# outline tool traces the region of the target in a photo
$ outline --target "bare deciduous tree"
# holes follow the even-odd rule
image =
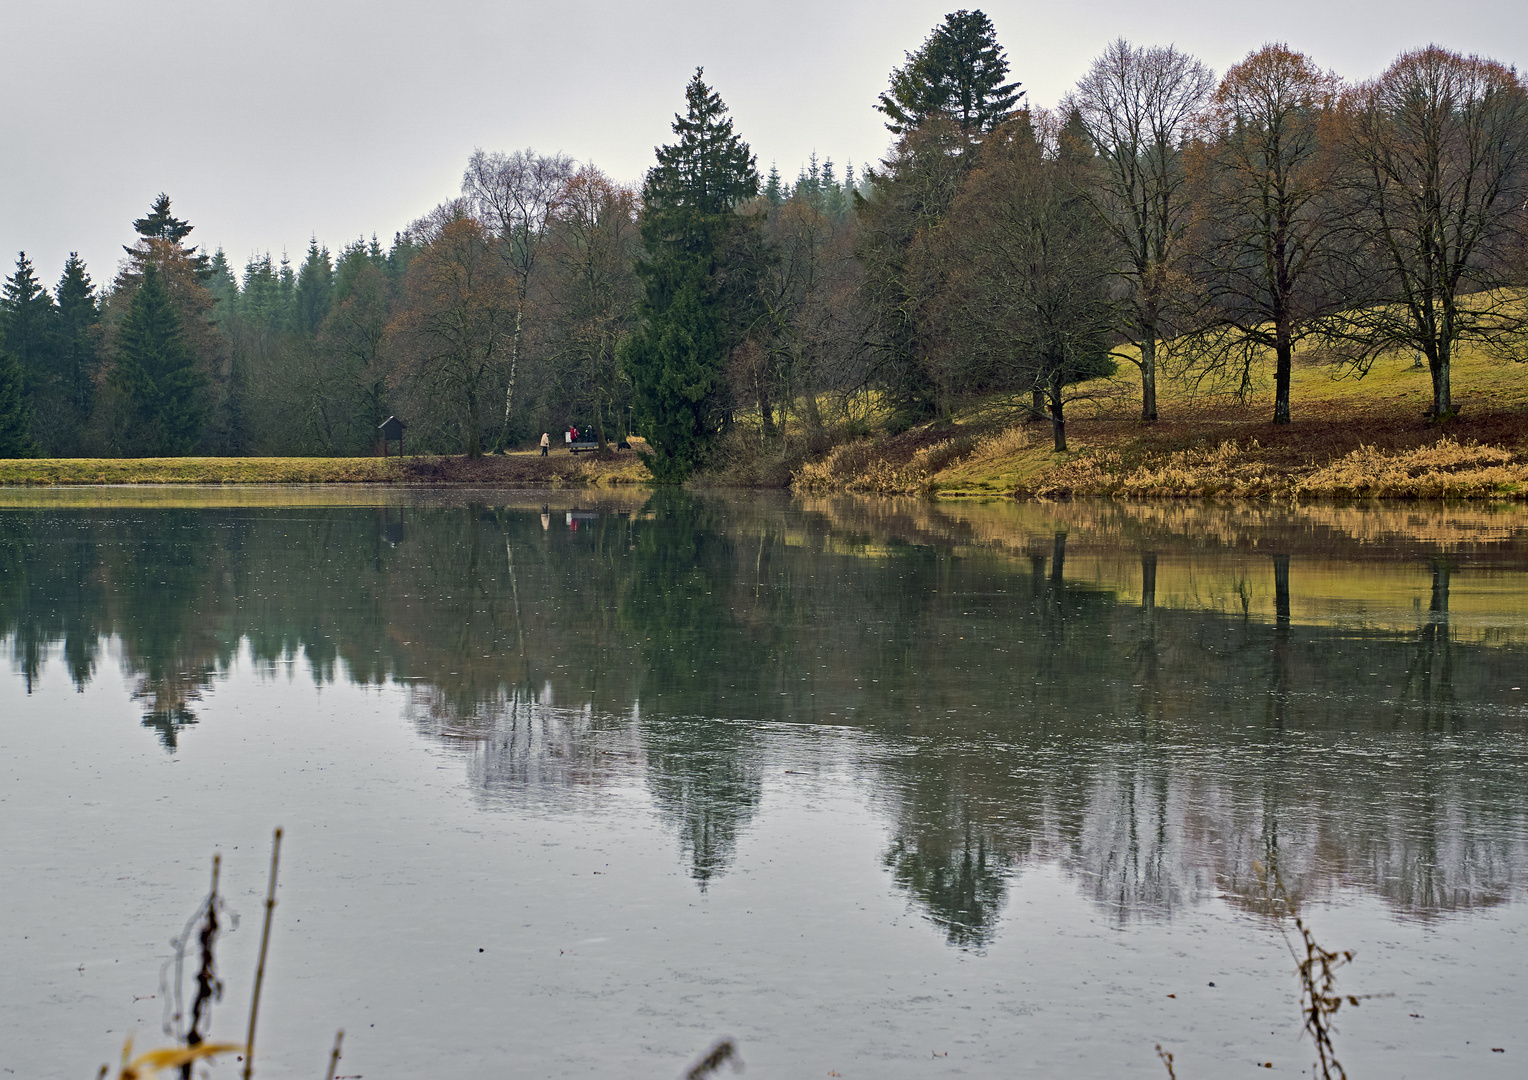
[[[772,212],[765,231],[776,255],[766,276],[764,292],[770,330],[767,345],[749,354],[756,362],[752,373],[766,435],[775,434],[770,400],[777,395],[782,429],[787,408],[799,401],[809,431],[816,434],[823,426],[819,396],[825,388],[841,389],[858,384],[863,377],[873,318],[861,295],[862,270],[854,255],[858,226],[857,217],[851,213],[837,220],[827,212],[821,198],[799,193]]]
[[[1131,298],[1121,329],[1137,350],[1137,355],[1121,354],[1139,367],[1142,381],[1142,419],[1157,420],[1156,380],[1159,344],[1167,334],[1184,234],[1189,226],[1190,204],[1182,153],[1214,89],[1213,72],[1199,60],[1169,47],[1136,47],[1121,38],[1107,47],[1062,106],[1064,111],[1076,110],[1101,160],[1091,196],[1108,227],[1118,251],[1118,273]]]
[[[606,420],[626,397],[616,346],[634,324],[643,289],[634,268],[642,246],[637,226],[638,193],[620,185],[592,166],[585,166],[568,181],[558,201],[548,259],[552,269],[547,291],[551,315],[552,359],[563,395],[576,409],[591,409],[601,450],[607,445]]]
[[[1189,338],[1189,350],[1207,372],[1233,371],[1245,391],[1257,360],[1271,352],[1275,361],[1274,423],[1290,423],[1290,387],[1294,346],[1320,328],[1322,317],[1339,309],[1348,297],[1338,278],[1335,245],[1340,205],[1333,192],[1333,154],[1322,133],[1340,89],[1338,78],[1282,44],[1269,44],[1228,70],[1211,104],[1209,137],[1189,150],[1189,172],[1194,192],[1194,263],[1204,302],[1203,322]]]
[[[550,224],[574,170],[574,161],[565,154],[541,155],[530,149],[505,154],[477,149],[470,158],[462,180],[462,193],[473,213],[493,230],[500,242],[498,251],[515,279],[517,305],[514,331],[510,349],[503,424],[494,449],[503,451],[509,436],[525,311],[530,294],[532,277],[545,247]]]
[[[423,386],[434,398],[450,400],[457,410],[464,451],[470,457],[481,456],[485,398],[496,386],[503,358],[512,349],[519,308],[516,284],[497,252],[497,244],[487,224],[470,217],[460,217],[444,225],[409,265],[407,303],[389,328],[403,358],[402,374]]]
[[[1051,419],[1055,451],[1066,451],[1065,404],[1098,391],[1077,386],[1114,372],[1109,346],[1117,309],[1109,295],[1110,266],[1097,217],[1082,194],[1095,163],[1090,152],[1049,114],[1026,111],[990,137],[982,165],[971,176],[949,211],[937,240],[951,269],[943,307],[952,335],[974,368],[967,380],[985,390],[1008,390],[1038,397]]]
[[[1345,332],[1362,364],[1387,351],[1413,351],[1427,357],[1432,379],[1432,416],[1442,419],[1455,414],[1449,372],[1456,345],[1470,340],[1501,351],[1513,348],[1528,328],[1520,297],[1508,287],[1521,284],[1522,267],[1515,260],[1528,219],[1528,93],[1515,71],[1496,62],[1431,46],[1404,54],[1381,77],[1362,84],[1344,96],[1339,114],[1343,144],[1348,157],[1347,192],[1353,201],[1351,219],[1383,284],[1373,303],[1351,309]]]

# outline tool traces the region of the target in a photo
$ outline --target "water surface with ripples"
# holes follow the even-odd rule
[[[0,491],[0,634],[10,667],[0,678],[0,1067],[19,1076],[91,1076],[128,1034],[157,1039],[164,1002],[159,970],[219,851],[231,907],[242,917],[218,954],[228,986],[213,1033],[238,1039],[248,996],[272,826],[287,830],[261,1037],[265,1075],[320,1075],[335,1027],[346,1028],[346,1075],[675,1076],[718,1036],[733,1036],[753,1077],[1155,1076],[1160,1042],[1184,1078],[1310,1068],[1292,965],[1268,892],[1282,887],[1328,946],[1357,951],[1341,988],[1375,997],[1340,1015],[1338,1050],[1351,1076],[1523,1075],[1528,919],[1528,521],[1523,509],[1155,504],[976,505],[674,493],[381,492],[375,489]]]

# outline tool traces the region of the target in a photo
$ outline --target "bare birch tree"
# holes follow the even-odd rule
[[[509,371],[505,394],[503,423],[494,449],[502,452],[509,437],[526,308],[536,267],[545,249],[549,228],[568,182],[574,173],[575,162],[565,154],[541,155],[530,149],[505,154],[477,149],[470,158],[462,180],[462,193],[476,216],[494,230],[500,242],[499,253],[515,278],[517,302],[514,331],[509,352]]]
[[[1204,63],[1171,47],[1137,47],[1120,38],[1107,47],[1063,104],[1063,112],[1076,109],[1100,159],[1091,197],[1118,249],[1118,274],[1130,296],[1121,330],[1138,352],[1119,354],[1139,367],[1142,381],[1142,420],[1157,420],[1156,382],[1159,344],[1167,336],[1176,276],[1191,208],[1182,152],[1214,89],[1213,73]]]
[[[579,410],[590,410],[601,451],[608,447],[607,417],[621,416],[617,431],[627,434],[623,408],[630,392],[617,357],[617,346],[634,326],[643,289],[634,269],[642,247],[637,225],[639,194],[616,183],[593,166],[585,166],[569,180],[559,201],[548,259],[552,268],[547,294],[553,318],[551,330],[555,376],[566,400]]]

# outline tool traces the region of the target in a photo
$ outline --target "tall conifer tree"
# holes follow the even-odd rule
[[[642,326],[624,343],[623,360],[633,385],[638,430],[654,449],[647,463],[660,482],[680,482],[703,462],[710,444],[730,419],[730,402],[724,373],[728,354],[746,332],[762,259],[762,239],[757,220],[737,210],[760,192],[756,165],[747,143],[734,133],[723,101],[704,82],[699,68],[686,89],[687,111],[672,124],[678,142],[661,147],[644,183],[642,236],[647,258],[640,268],[645,288]]]
[[[310,240],[310,246],[298,272],[293,296],[295,329],[309,338],[316,336],[320,327],[332,304],[334,291],[334,272],[329,249],[319,246],[315,238]]]
[[[24,397],[22,367],[4,348],[0,346],[0,459],[30,457],[35,456],[35,447],[30,433],[32,412]]]
[[[95,331],[100,316],[99,299],[85,265],[75,252],[71,251],[56,289],[58,315],[55,354],[55,365],[60,387],[66,401],[71,441],[76,442],[92,408],[94,393],[94,374],[98,361]]]
[[[205,381],[183,339],[182,321],[155,264],[149,262],[118,333],[118,358],[110,379],[127,404],[127,418],[133,429],[127,440],[130,447],[150,455],[186,455],[197,446],[206,417],[204,398]]]
[[[973,135],[992,131],[1010,117],[1023,93],[1018,82],[1007,83],[1008,63],[990,19],[981,11],[960,10],[946,16],[917,52],[906,54],[907,63],[892,72],[889,90],[881,94],[876,108],[888,117],[886,128],[901,136],[935,114],[945,114],[964,131]]]
[[[37,280],[33,265],[23,251],[18,256],[15,272],[0,287],[0,340],[20,365],[29,390],[47,380],[51,367],[50,346],[52,342],[56,310],[52,298]]]

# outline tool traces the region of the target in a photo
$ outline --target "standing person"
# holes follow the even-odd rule
[[[549,453],[549,447],[550,443],[549,434],[544,432],[541,437],[540,444],[541,456],[546,457]]]

